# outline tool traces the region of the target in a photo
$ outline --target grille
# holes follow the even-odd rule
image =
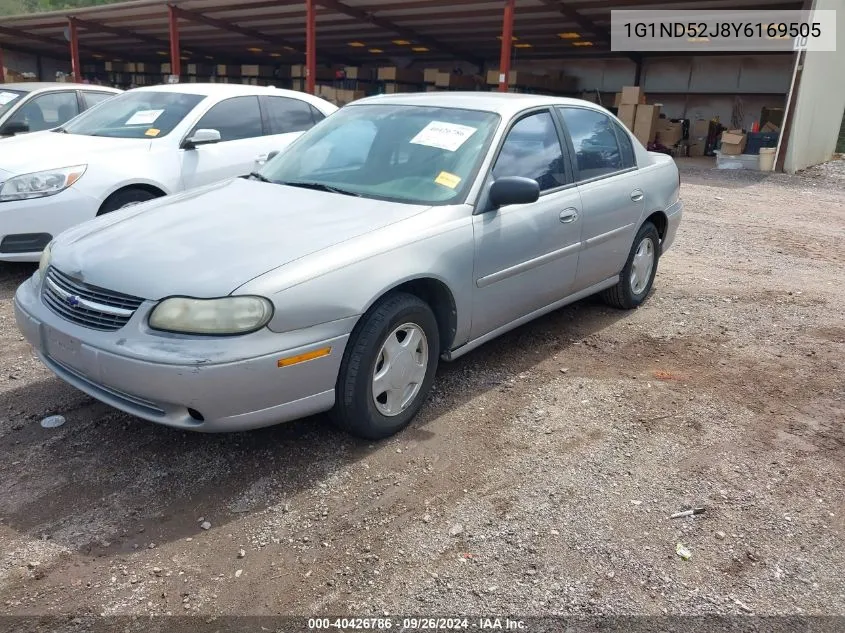
[[[45,304],[54,312],[67,320],[87,328],[103,331],[115,331],[123,327],[142,303],[143,299],[111,291],[77,281],[50,266],[45,277],[43,296]]]

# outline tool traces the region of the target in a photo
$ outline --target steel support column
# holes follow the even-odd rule
[[[316,13],[315,0],[306,0],[306,92],[310,94],[315,94],[316,70]]]
[[[82,72],[79,51],[79,45],[77,24],[75,18],[68,18],[69,27],[71,62],[72,76],[75,83],[82,83]]]
[[[511,63],[511,57],[513,34],[513,29],[515,6],[515,0],[506,0],[504,10],[500,61],[499,68],[499,92],[507,92],[509,87],[509,78]]]
[[[179,37],[178,18],[176,7],[168,4],[169,20],[170,58],[171,58],[171,75],[181,78],[181,50]]]

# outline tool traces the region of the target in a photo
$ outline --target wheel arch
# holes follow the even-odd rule
[[[102,210],[111,198],[112,199],[115,195],[131,190],[140,190],[148,192],[152,194],[156,197],[162,197],[168,195],[166,191],[161,187],[155,184],[144,182],[136,182],[132,183],[124,184],[112,190],[105,196],[100,205],[98,211],[98,215],[102,214]]]
[[[386,297],[392,294],[403,292],[416,296],[429,305],[434,313],[438,325],[441,351],[445,352],[451,349],[457,333],[458,322],[457,307],[454,294],[448,284],[443,280],[433,276],[421,276],[404,279],[383,290],[371,299],[364,309],[363,314],[367,314],[373,307]]]
[[[663,210],[656,210],[647,215],[638,228],[637,231],[647,222],[654,224],[657,229],[661,241],[662,243],[667,234],[668,226],[668,217]]]

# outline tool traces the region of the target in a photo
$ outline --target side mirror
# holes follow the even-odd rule
[[[279,150],[275,150],[268,153],[267,158],[267,162],[271,161],[272,160],[280,153]]]
[[[0,136],[12,136],[16,134],[27,133],[31,131],[29,125],[21,121],[12,121],[5,124],[0,130]]]
[[[493,208],[497,208],[510,205],[519,204],[527,204],[535,202],[539,199],[540,193],[539,183],[535,180],[527,178],[526,177],[505,177],[495,180],[490,188],[489,196],[490,202]]]
[[[199,146],[221,142],[222,136],[218,130],[210,129],[197,129],[192,136],[186,139],[183,145],[183,149],[193,149]]]

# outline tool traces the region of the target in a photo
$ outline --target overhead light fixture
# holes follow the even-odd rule
[[[168,56],[169,54],[168,52],[162,51],[157,51],[157,54],[161,56]]]
[[[518,41],[519,38],[515,36],[512,36],[512,41]],[[503,39],[501,35],[500,35],[496,37],[498,40],[502,40]]]
[[[103,57],[102,55],[98,54],[92,54],[92,57],[96,59],[102,59]]]
[[[411,42],[407,40],[399,39],[395,40],[392,40],[392,43],[398,46],[407,46],[411,44]]]
[[[279,53],[271,53],[270,56],[275,58],[279,58],[283,56]]]
[[[419,46],[416,47],[412,47],[411,51],[421,53],[428,52],[431,50],[427,47]]]
[[[533,44],[527,43],[517,43],[513,45],[513,47],[518,49],[531,48]]]
[[[579,41],[577,42],[573,42],[572,45],[575,46],[582,47],[586,47],[593,46],[593,42],[589,41]]]
[[[385,52],[381,49],[377,48],[371,48],[370,47],[369,52],[375,54],[380,54]]]
[[[254,53],[262,53],[263,51],[263,49],[255,47],[251,47],[247,49],[247,50]]]
[[[290,46],[286,46],[285,45],[284,50],[291,52],[296,52],[296,48]]]
[[[558,37],[562,39],[578,39],[580,38],[580,34],[575,32],[563,32],[565,33],[560,33],[559,32]]]
[[[356,41],[352,41],[354,42],[350,42],[347,44],[351,47],[360,48],[366,47],[366,44],[362,42]]]

